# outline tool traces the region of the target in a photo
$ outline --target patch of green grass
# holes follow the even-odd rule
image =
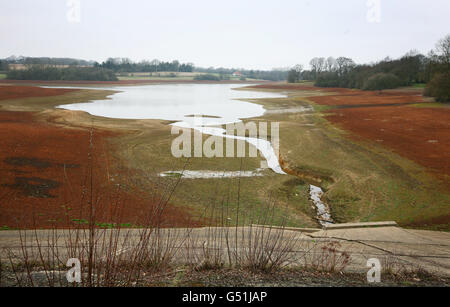
[[[0,80],[5,79],[6,79],[7,75],[5,74],[0,74]]]
[[[411,105],[409,106],[420,108],[450,108],[450,104],[448,103],[430,102],[423,102],[425,103],[420,103]]]
[[[76,224],[84,225],[89,224],[89,221],[88,221],[84,219],[72,219],[72,223],[73,222]]]
[[[289,226],[311,227],[317,226],[314,220],[309,216],[310,204],[306,192],[297,197],[292,197],[292,191],[283,184],[293,178],[276,174],[268,170],[263,177],[208,179],[182,179],[172,198],[171,203],[177,206],[188,208],[193,215],[202,215],[204,211],[214,205],[224,204],[225,208],[224,217],[232,226],[239,214],[239,224],[250,223],[251,219],[255,219],[271,194],[277,202],[273,220],[274,225],[284,223],[284,214],[287,205],[289,214]],[[254,158],[248,158],[248,145],[246,158],[190,158],[186,166],[186,159],[174,158],[171,153],[171,142],[177,135],[171,135],[170,127],[162,124],[135,134],[128,134],[111,140],[114,150],[122,161],[126,161],[130,168],[146,174],[153,174],[158,185],[167,186],[180,176],[157,177],[159,173],[171,171],[192,170],[226,171],[253,170],[259,168],[261,163],[264,159],[260,157]],[[145,182],[139,188],[145,189]],[[240,190],[239,203],[237,196]],[[210,136],[204,136],[205,139]]]
[[[124,223],[118,224],[114,223],[98,222],[94,222],[95,226],[106,229],[124,228],[141,228],[142,226],[131,224],[133,223]],[[72,222],[76,223],[74,224],[85,225],[89,225],[89,221],[84,219],[72,219]]]
[[[413,84],[413,87],[416,88],[425,88],[426,86],[426,84],[424,83],[417,83]]]

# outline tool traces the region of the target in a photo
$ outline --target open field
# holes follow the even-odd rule
[[[401,225],[448,230],[449,190],[433,171],[410,157],[394,151],[384,143],[373,141],[368,138],[356,137],[342,126],[337,127],[326,118],[337,112],[356,110],[355,106],[364,105],[370,107],[378,102],[376,95],[365,92],[353,91],[339,93],[334,89],[321,90],[307,84],[293,85],[281,84],[256,86],[258,90],[281,91],[288,93],[288,98],[253,100],[268,109],[265,115],[248,121],[279,121],[280,125],[281,163],[290,176],[278,175],[266,170],[263,177],[182,180],[171,199],[171,208],[181,216],[187,216],[190,221],[198,221],[205,211],[217,204],[226,204],[227,210],[222,213],[232,226],[238,217],[240,225],[245,225],[259,212],[261,205],[269,199],[276,199],[278,203],[272,220],[273,224],[285,223],[289,226],[316,227],[317,223],[308,193],[310,183],[321,186],[326,192],[325,199],[331,207],[333,218],[338,222],[396,220]],[[102,151],[108,159],[110,168],[119,171],[114,178],[127,186],[128,191],[148,191],[152,187],[169,185],[175,178],[159,178],[158,173],[183,169],[223,171],[254,170],[260,166],[261,157],[240,159],[222,158],[206,159],[192,157],[189,161],[173,158],[170,149],[173,138],[167,121],[151,120],[121,120],[91,116],[87,113],[53,109],[57,105],[105,97],[113,92],[81,90],[47,98],[26,98],[1,101],[3,110],[34,111],[33,120],[58,130],[73,127],[83,131],[85,138],[92,126],[105,145]],[[418,103],[422,98],[414,91],[404,90],[401,95],[390,93],[383,94],[383,105],[395,103]],[[55,160],[56,166],[63,163],[82,164],[81,159],[75,159],[71,162],[57,157],[62,154],[50,155],[50,151],[37,158]],[[17,157],[6,147],[3,158]],[[337,101],[350,108],[338,108],[328,101]],[[415,110],[423,108],[404,107]],[[143,199],[149,196],[142,192]],[[349,98],[357,102],[348,103]],[[422,125],[430,119],[424,118]],[[88,155],[84,149],[81,155]],[[15,121],[25,121],[20,117]],[[12,189],[9,181],[7,189]]]

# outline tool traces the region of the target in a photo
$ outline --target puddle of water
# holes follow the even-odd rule
[[[265,115],[276,114],[282,114],[297,113],[310,112],[314,111],[314,108],[311,106],[305,106],[303,107],[286,108],[282,109],[267,110],[265,113]]]
[[[319,223],[323,226],[329,225],[334,223],[330,213],[328,207],[321,199],[324,193],[322,189],[319,187],[312,185],[310,185],[310,197],[314,204],[316,208],[317,216]]]
[[[203,171],[205,170],[197,171],[192,171],[188,170],[182,171],[172,171],[164,172],[159,175],[162,177],[180,177],[180,176],[184,179],[210,179],[219,178],[217,179],[223,178],[246,177],[259,177],[263,176],[262,169],[258,169],[254,171]]]

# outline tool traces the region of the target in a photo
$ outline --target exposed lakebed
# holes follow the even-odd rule
[[[260,138],[240,136],[227,134],[225,129],[220,127],[227,124],[239,123],[244,119],[259,117],[266,113],[285,113],[310,111],[313,107],[299,107],[298,109],[286,111],[282,109],[266,111],[263,106],[245,101],[251,99],[274,98],[283,98],[287,95],[272,92],[243,90],[236,91],[237,84],[164,84],[160,85],[153,85],[118,87],[104,87],[95,89],[119,91],[104,100],[98,100],[85,103],[67,104],[58,107],[70,110],[84,111],[96,116],[123,119],[157,119],[173,121],[172,125],[184,128],[194,129],[204,134],[239,140],[243,140],[256,147],[267,162],[267,166],[275,172],[282,175],[286,174],[282,169],[274,149],[269,141]],[[260,169],[254,171],[240,172],[227,172],[193,171],[185,170],[184,172],[172,171],[161,173],[160,177],[181,176],[187,179],[209,179],[231,177],[242,177],[263,176]],[[310,197],[317,210],[317,217],[322,225],[332,222],[327,206],[320,200],[323,193],[322,188],[311,185],[310,190]]]

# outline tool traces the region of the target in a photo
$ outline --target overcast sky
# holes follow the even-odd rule
[[[168,61],[176,59],[182,62],[192,62],[197,66],[205,67],[214,66],[260,69],[291,66],[298,63],[307,64],[313,56],[347,56],[359,63],[364,63],[379,60],[387,56],[399,57],[413,48],[425,53],[433,48],[437,40],[450,33],[450,0],[225,0],[126,0],[80,0],[80,17],[78,21],[76,0],[0,0],[0,59],[12,55],[66,57],[102,61],[109,57],[128,57],[135,61],[158,59]],[[379,15],[377,2],[381,3]]]

